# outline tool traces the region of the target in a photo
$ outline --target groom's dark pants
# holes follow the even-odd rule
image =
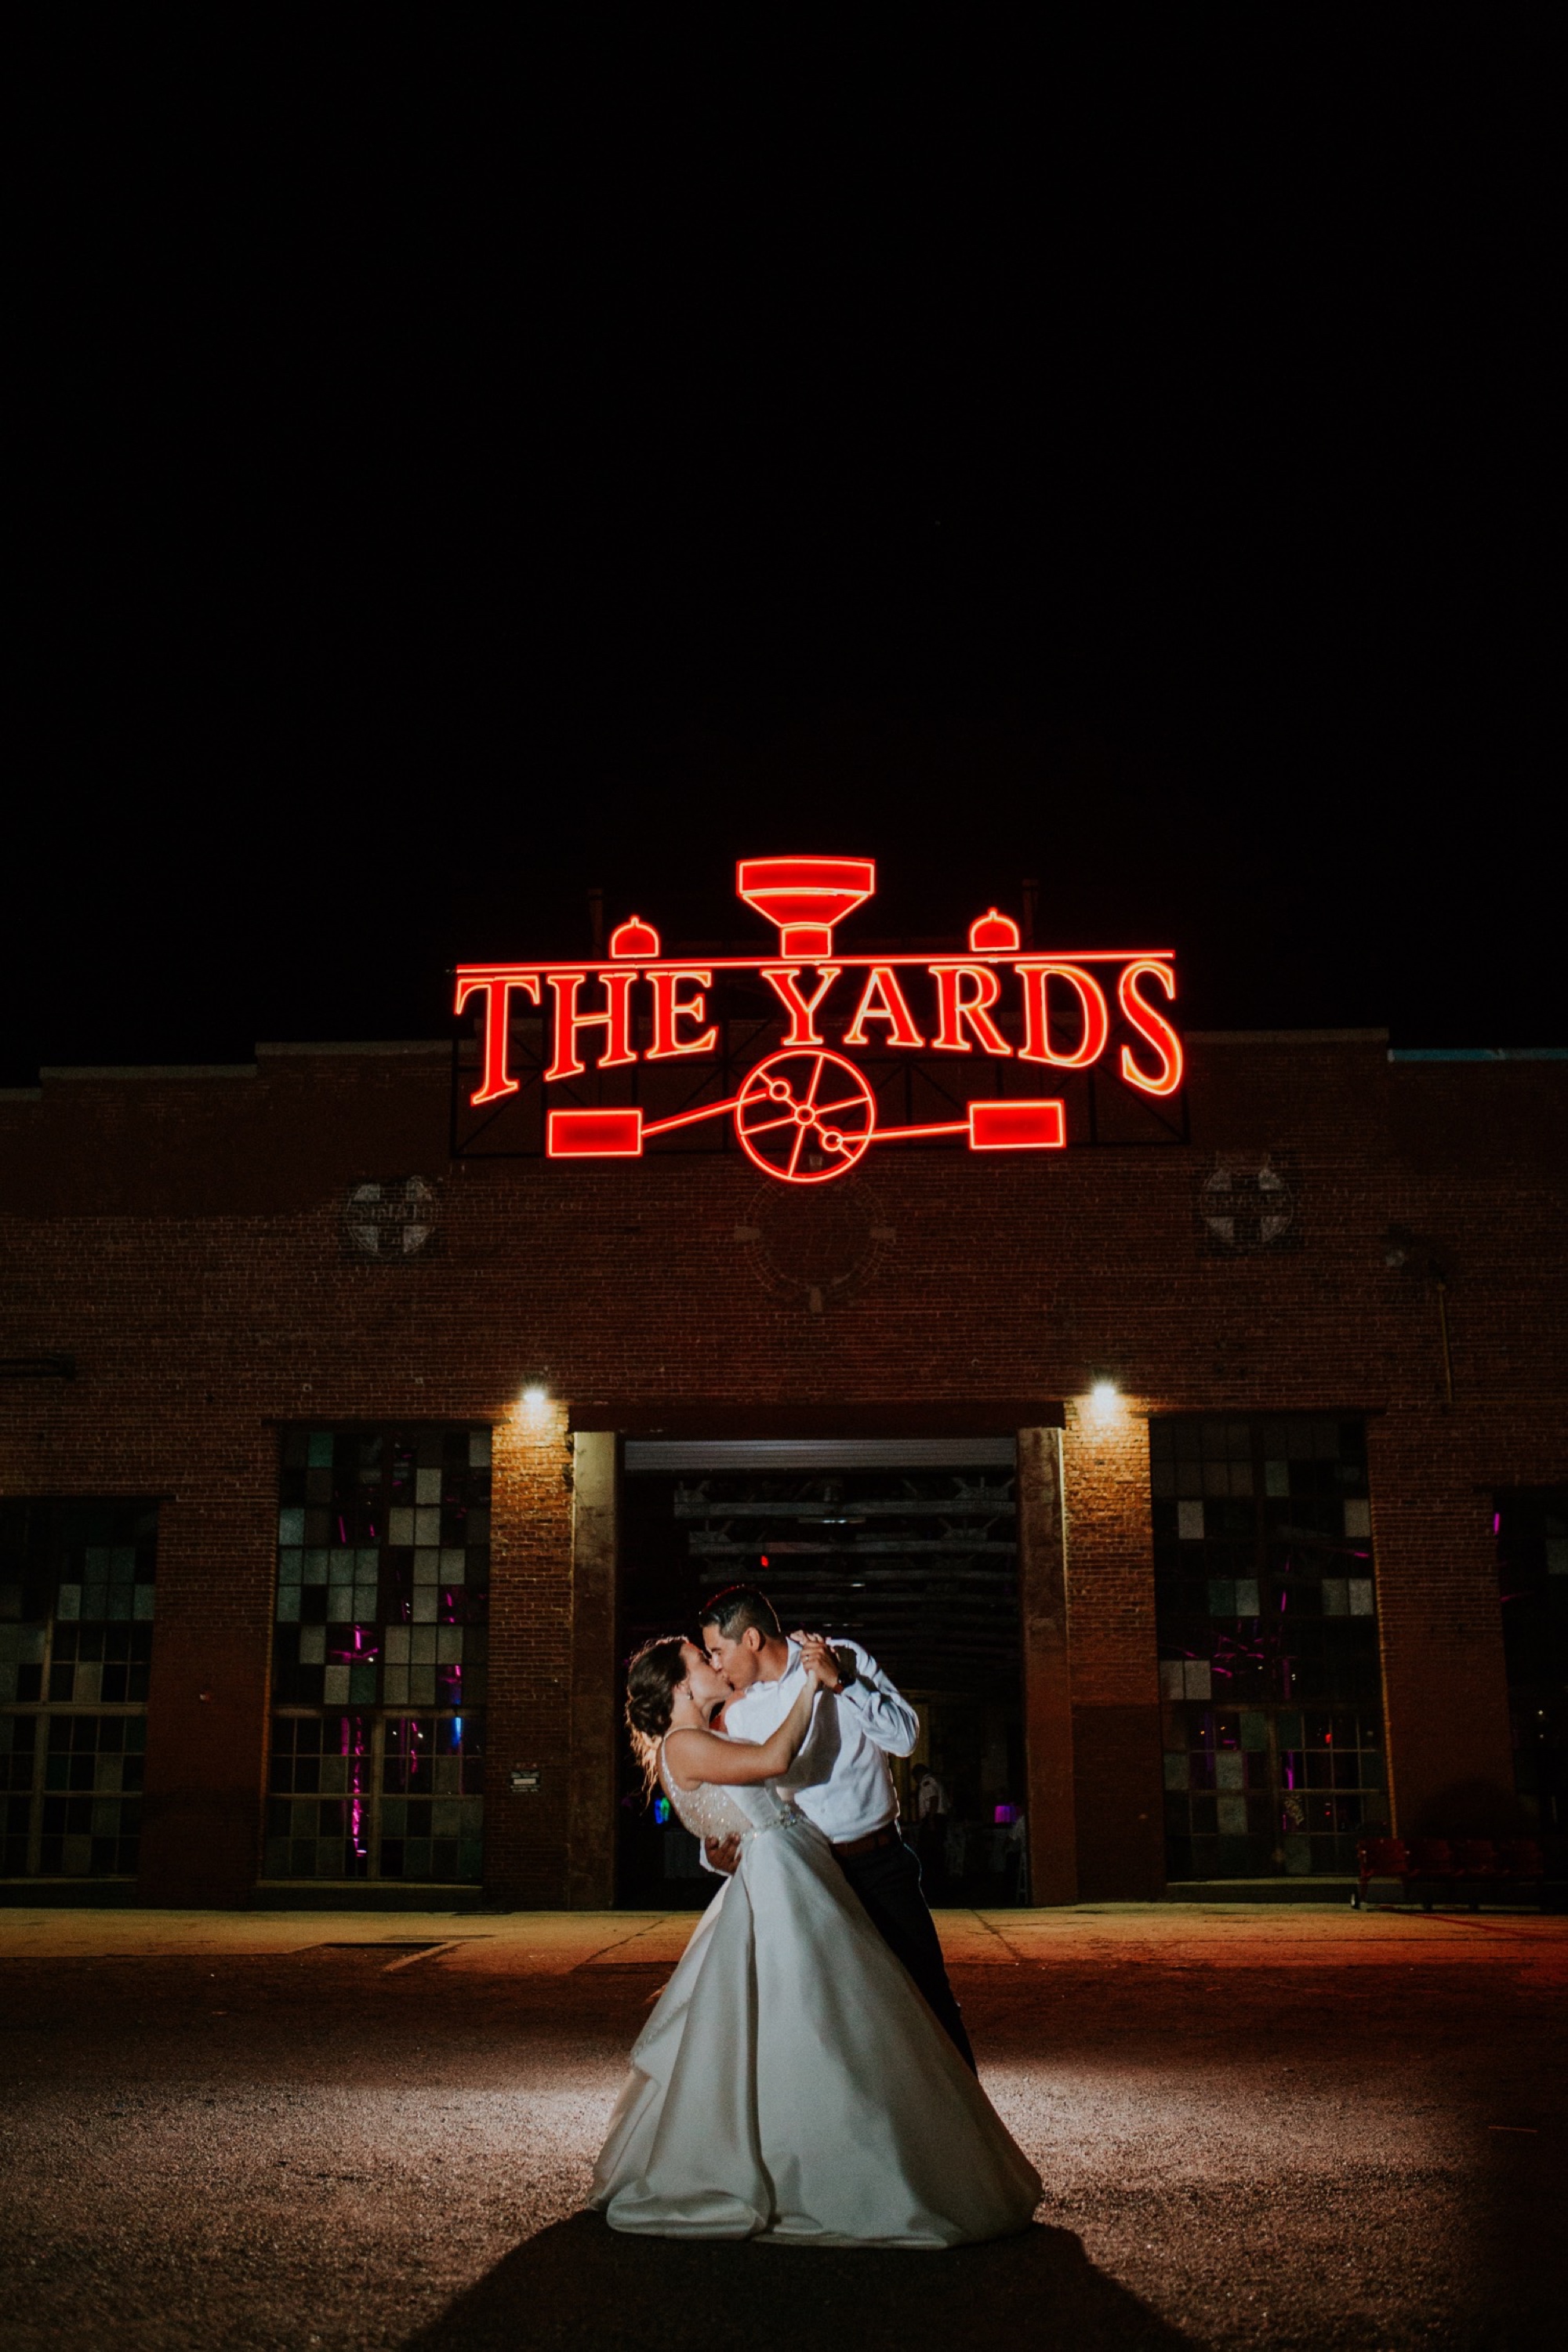
[[[835,1847],[835,1853],[846,1877],[886,1943],[902,1963],[938,2021],[972,2072],[977,2069],[959,2007],[949,1982],[934,1923],[923,1895],[920,1864],[915,1853],[896,1831],[868,1851]]]

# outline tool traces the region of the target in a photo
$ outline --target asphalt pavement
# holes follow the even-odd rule
[[[1114,1906],[1055,1912],[946,1913],[941,1926],[989,2093],[1047,2182],[1036,2227],[1006,2243],[925,2255],[622,2241],[583,2210],[589,2170],[637,2029],[693,1923],[691,1914],[393,1915],[0,1910],[0,2345],[8,2352],[163,2352],[191,2347],[672,2352],[731,2342],[739,2352],[972,2344],[1016,2347],[1206,2347],[1521,2351],[1562,2341],[1565,2277],[1563,2010],[1568,1922],[1526,1914],[1433,1915],[1290,1908]]]

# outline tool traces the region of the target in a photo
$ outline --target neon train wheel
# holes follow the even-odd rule
[[[875,1130],[875,1097],[861,1072],[840,1055],[819,1048],[776,1053],[758,1065],[746,1077],[734,1110],[737,1135],[743,1150],[760,1170],[777,1180],[799,1183],[828,1181],[848,1171],[864,1154]]]

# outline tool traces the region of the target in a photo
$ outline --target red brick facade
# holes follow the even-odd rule
[[[0,1493],[162,1497],[142,1893],[151,1902],[244,1903],[258,1881],[280,1425],[409,1418],[494,1425],[495,1487],[486,1886],[517,1903],[606,1900],[613,1652],[602,1512],[574,1512],[573,1433],[634,1425],[769,1432],[1062,1423],[1077,1887],[1086,1897],[1152,1894],[1162,1883],[1160,1745],[1145,1422],[1152,1413],[1310,1412],[1367,1414],[1393,1801],[1401,1830],[1502,1822],[1512,1789],[1489,1496],[1497,1486],[1568,1482],[1568,1067],[1559,1062],[1391,1064],[1381,1035],[1192,1039],[1189,1142],[984,1160],[933,1147],[822,1191],[877,1238],[820,1308],[760,1265],[758,1239],[784,1202],[739,1156],[663,1157],[625,1165],[451,1161],[445,1047],[261,1048],[254,1069],[205,1073],[47,1072],[37,1092],[0,1098],[5,1357],[72,1356],[75,1379],[11,1378],[0,1389]],[[408,1261],[365,1262],[344,1242],[343,1202],[355,1182],[414,1172],[436,1186],[436,1240]],[[1267,1160],[1289,1179],[1290,1245],[1228,1255],[1205,1220],[1205,1176]],[[1087,1395],[1102,1375],[1121,1390],[1120,1409],[1097,1417]],[[1037,1882],[1062,1829],[1036,1819]],[[538,1767],[538,1792],[511,1795],[511,1765]],[[517,1410],[530,1382],[549,1399],[531,1418]]]

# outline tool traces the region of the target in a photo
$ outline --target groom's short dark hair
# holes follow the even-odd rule
[[[782,1639],[781,1623],[770,1601],[755,1588],[737,1584],[716,1594],[703,1606],[700,1620],[700,1627],[715,1624],[725,1640],[740,1640],[747,1628],[754,1626],[768,1641]]]

